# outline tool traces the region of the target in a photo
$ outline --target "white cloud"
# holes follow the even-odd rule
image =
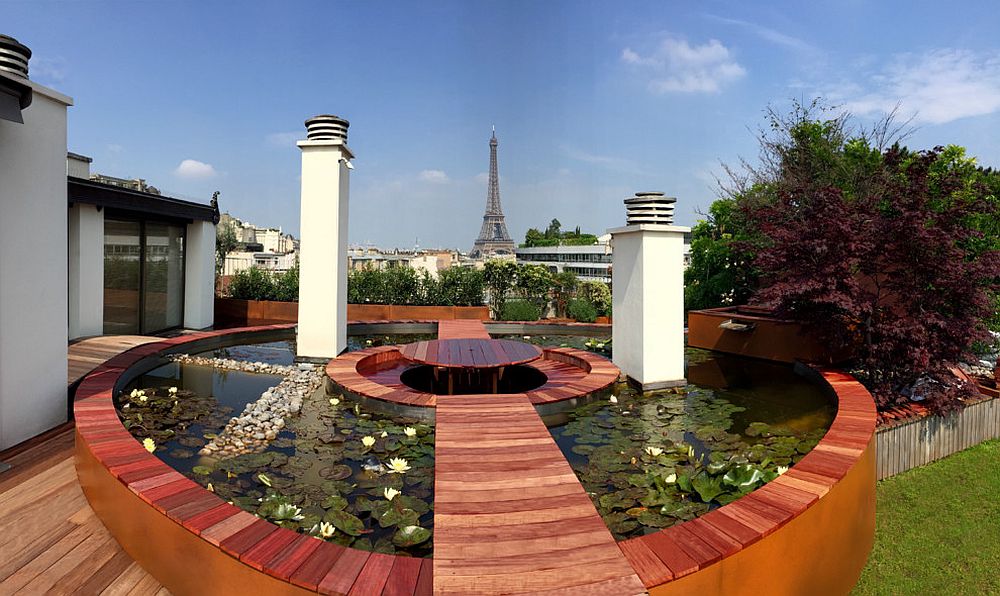
[[[489,180],[489,174],[485,172],[478,173],[474,177],[474,181],[481,184],[486,184]]]
[[[423,170],[418,175],[418,179],[421,181],[436,184],[445,184],[451,181],[444,171],[431,169],[433,170]]]
[[[754,23],[737,19],[727,18],[709,14],[704,16],[708,18],[725,24],[732,25],[746,29],[750,31],[762,39],[773,44],[786,47],[793,50],[812,53],[818,51],[816,47],[801,39],[761,25]]]
[[[297,141],[305,139],[305,132],[279,132],[266,135],[266,141],[268,145],[281,148],[294,147]]]
[[[915,123],[941,124],[962,118],[985,115],[1000,111],[1000,52],[979,53],[957,49],[935,49],[919,55],[909,54],[897,55],[880,70],[869,74],[864,81],[857,81],[828,94],[831,98],[843,101],[845,107],[854,113],[864,115],[886,113],[898,105],[902,116],[915,115]]]
[[[174,171],[174,174],[178,177],[188,179],[206,179],[216,176],[217,172],[212,165],[191,159],[184,159]]]
[[[687,41],[668,37],[649,55],[644,56],[628,47],[624,49],[620,57],[623,62],[643,71],[649,72],[652,78],[649,84],[650,90],[658,94],[675,93],[718,93],[725,86],[738,80],[746,75],[746,70],[730,56],[730,51],[720,41],[713,39],[702,45],[690,45]]]
[[[623,158],[618,157],[594,154],[566,145],[562,145],[561,150],[571,159],[589,164],[601,166],[610,170],[635,174],[641,174],[645,172],[633,161]]]
[[[53,57],[34,57],[30,60],[29,67],[29,72],[31,79],[51,83],[60,83],[65,80],[68,70],[68,63],[66,59],[59,56]]]

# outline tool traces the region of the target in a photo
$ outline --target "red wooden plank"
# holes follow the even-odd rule
[[[411,596],[415,593],[422,565],[422,559],[412,557],[396,556],[385,586],[382,592],[383,596]]]
[[[318,589],[332,594],[347,594],[369,558],[371,553],[354,549],[346,548],[320,583]]]
[[[349,592],[350,596],[378,596],[382,593],[394,564],[396,557],[380,553],[372,553],[354,582]]]
[[[348,549],[342,546],[326,542],[322,542],[312,554],[291,575],[290,581],[294,583],[315,591],[337,561]]]

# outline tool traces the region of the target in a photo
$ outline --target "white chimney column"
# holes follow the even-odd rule
[[[662,193],[639,193],[627,201],[628,226],[611,230],[613,253],[612,282],[613,321],[612,328],[613,361],[631,380],[647,391],[686,384],[684,363],[683,274],[684,236],[691,228],[672,226],[674,197],[664,197]]]
[[[332,115],[320,115],[306,121],[307,139],[297,143],[302,152],[299,304],[297,342],[297,356],[309,358],[329,358],[339,354],[347,348],[347,250],[350,160],[354,157],[346,145],[348,121]]]

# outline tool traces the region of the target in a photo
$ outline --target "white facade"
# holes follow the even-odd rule
[[[69,222],[68,237],[69,246],[68,281],[68,326],[69,339],[99,335],[103,335],[104,311],[104,212],[93,205],[79,203],[71,205],[68,211]]]
[[[614,363],[628,376],[647,390],[685,384],[684,356],[683,275],[684,235],[691,229],[677,226],[642,224],[610,230],[614,251],[612,294],[614,321],[612,328]]]
[[[599,281],[611,284],[612,250],[609,236],[600,236],[597,244],[587,245],[567,245],[521,248],[514,249],[518,263],[544,266],[554,273],[569,271],[576,274],[581,281]]]
[[[222,275],[230,276],[247,269],[254,267],[275,272],[284,272],[294,267],[298,260],[298,254],[294,252],[282,253],[238,251],[232,251],[227,253],[223,264]]]
[[[308,140],[297,142],[302,154],[301,190],[300,290],[298,320],[297,353],[299,357],[334,357],[347,348],[346,328],[347,316],[347,248],[349,193],[349,169],[346,164],[353,156],[343,140]]]
[[[212,221],[195,221],[186,225],[186,233],[184,288],[184,327],[192,329],[202,329],[212,326],[214,322],[215,266],[216,226]]]
[[[66,159],[67,109],[72,103],[71,98],[31,82],[33,103],[22,112],[23,124],[0,120],[0,285],[0,451],[65,422],[67,418],[67,390],[65,372],[67,357],[67,265],[68,241]],[[1,71],[0,76],[22,84],[27,81]]]

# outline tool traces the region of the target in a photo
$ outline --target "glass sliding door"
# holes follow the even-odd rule
[[[105,216],[104,334],[150,334],[183,325],[185,226],[181,224],[121,219]]]
[[[139,334],[141,323],[140,306],[141,258],[141,222],[105,219],[104,294],[104,334]]]
[[[184,275],[184,228],[180,226],[154,222],[146,222],[144,240],[143,297],[143,332],[148,333],[182,325],[183,321]]]

